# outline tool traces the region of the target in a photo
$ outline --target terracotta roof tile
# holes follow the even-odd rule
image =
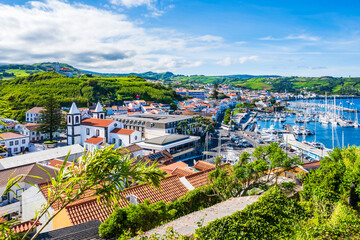
[[[83,125],[99,127],[106,127],[110,125],[110,124],[114,122],[114,120],[104,119],[100,119],[88,118],[90,119],[86,119],[82,120],[81,124]]]
[[[193,167],[196,169],[200,170],[201,171],[212,169],[214,169],[216,166],[213,164],[203,161],[199,160]]]
[[[12,227],[13,231],[16,233],[20,233],[28,231],[34,223],[36,221],[32,220],[30,220],[25,222],[24,222],[16,225]],[[42,223],[38,222],[37,221],[36,226],[40,226],[41,224]]]
[[[182,177],[191,175],[195,173],[194,171],[181,167],[177,167],[170,173],[173,175],[175,175],[179,177]]]
[[[133,144],[124,148],[130,153],[133,153],[134,152],[143,150],[143,148],[135,144]]]
[[[50,160],[47,164],[47,166],[49,166],[60,169],[64,161],[62,160],[57,159],[54,159]],[[73,163],[68,162],[67,161],[66,166],[69,166]]]
[[[153,203],[160,201],[169,202],[174,200],[184,195],[188,192],[188,189],[182,184],[177,176],[172,176],[166,178],[162,180],[160,184],[161,190],[155,189],[145,184],[140,185],[129,188],[120,193],[125,197],[128,195],[132,194],[136,196],[139,203],[142,203],[145,199],[149,199]],[[79,201],[65,208],[73,225],[75,225],[89,221],[98,219],[102,222],[107,219],[113,210],[113,207],[107,207],[100,203],[98,204],[95,198],[80,202]],[[122,200],[119,204],[120,207],[124,207],[129,204],[126,200]]]
[[[124,135],[130,135],[135,132],[135,130],[127,129],[120,128],[116,128],[112,130],[111,133],[119,134]]]
[[[47,110],[45,108],[41,107],[34,107],[32,108],[25,113],[32,113],[32,114],[36,113],[40,113],[42,111]]]
[[[185,163],[181,161],[174,163],[160,167],[160,169],[170,174],[175,168],[180,167],[188,167],[188,164]]]
[[[15,133],[11,132],[5,132],[0,134],[0,140],[1,138],[5,140],[19,138],[28,137],[28,136]]]
[[[185,177],[190,183],[194,188],[197,188],[204,185],[208,185],[209,183],[209,179],[208,181],[209,175],[209,173],[214,169],[210,169],[208,170],[207,170],[190,175]]]
[[[94,137],[96,136],[92,137],[88,139],[85,141],[83,142],[93,144],[98,144],[100,143],[105,139],[101,137]]]
[[[31,131],[37,131],[38,127],[39,129],[40,124],[32,123],[28,123],[22,126],[24,127]]]

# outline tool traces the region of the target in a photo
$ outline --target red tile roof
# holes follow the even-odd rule
[[[112,122],[113,124],[114,120],[104,119],[100,119],[88,118],[90,119],[86,119],[82,120],[81,124],[83,125],[99,127],[108,127]]]
[[[53,159],[49,161],[47,165],[48,166],[55,167],[53,168],[58,168],[60,169],[64,161],[62,160],[57,159]],[[64,165],[66,165],[66,167],[71,165],[73,163],[68,162]]]
[[[160,167],[160,169],[170,174],[175,168],[180,167],[188,167],[188,164],[185,163],[181,161],[168,165]]]
[[[5,140],[19,138],[28,137],[28,136],[15,133],[11,132],[3,132],[5,133],[0,133],[0,140],[4,139]]]
[[[129,152],[130,153],[131,153],[143,150],[143,148],[135,144],[133,144],[124,148]]]
[[[179,177],[182,177],[191,175],[195,173],[194,171],[181,167],[177,167],[170,173],[173,175],[175,175]]]
[[[200,172],[187,176],[186,177],[186,178],[194,188],[197,188],[204,185],[208,185],[209,183],[209,179],[208,181],[209,175],[209,173],[214,169],[210,169],[205,171]]]
[[[32,108],[25,113],[40,113],[42,111],[47,110],[45,108],[41,107],[34,107]]]
[[[116,128],[112,130],[111,133],[119,134],[124,135],[130,135],[135,132],[135,130],[127,129],[120,128]]]
[[[143,202],[145,199],[149,199],[153,203],[160,201],[169,202],[174,200],[184,195],[188,192],[188,189],[182,184],[177,176],[172,176],[166,178],[162,180],[160,184],[161,190],[155,189],[145,184],[140,185],[129,188],[120,193],[125,197],[128,195],[132,194],[136,196],[139,203]],[[85,201],[77,202],[65,208],[72,224],[75,225],[97,219],[103,222],[103,221],[107,219],[113,210],[113,206],[109,207],[105,206],[101,203],[98,204],[96,199],[94,198]],[[129,203],[125,200],[121,200],[119,204],[120,207],[126,207]]]
[[[38,127],[39,129],[40,124],[34,123],[28,123],[22,126],[25,127],[29,130],[32,131],[37,131]]]
[[[96,136],[92,137],[88,139],[85,141],[83,142],[93,144],[98,144],[100,143],[105,139],[101,137],[94,137]]]
[[[196,169],[200,170],[201,171],[212,169],[214,169],[216,166],[213,164],[203,161],[199,160],[193,167]]]
[[[35,221],[34,220],[31,220],[24,222],[16,225],[12,227],[12,230],[16,233],[20,233],[28,231],[32,226],[33,225]],[[39,223],[38,221],[35,225],[36,227],[41,225],[40,221]]]

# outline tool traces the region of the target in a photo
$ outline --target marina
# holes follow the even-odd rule
[[[250,116],[242,126],[247,128],[244,130],[250,132],[255,136],[261,138],[264,143],[277,142],[284,148],[297,155],[305,158],[310,161],[319,160],[328,155],[335,146],[341,148],[350,145],[360,145],[360,134],[358,118],[358,107],[360,104],[360,99],[337,99],[334,97],[328,97],[324,99],[308,100],[304,100],[288,102],[285,110],[280,112],[276,112],[249,114]]]

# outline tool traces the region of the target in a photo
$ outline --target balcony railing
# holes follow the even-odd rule
[[[1,205],[0,203],[0,216],[1,216],[12,213],[17,212],[21,213],[19,212],[21,211],[20,206],[20,202],[19,200],[15,200],[15,202],[13,199],[12,203]]]

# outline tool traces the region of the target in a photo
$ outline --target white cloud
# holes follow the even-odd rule
[[[238,60],[240,64],[241,64],[251,61],[256,61],[260,58],[257,56],[243,56],[245,57],[240,57]]]
[[[166,29],[145,29],[130,21],[126,15],[100,9],[91,6],[80,4],[73,4],[56,0],[48,0],[44,2],[36,1],[28,2],[25,6],[0,4],[0,20],[1,24],[0,39],[0,62],[7,63],[30,63],[46,61],[57,61],[69,63],[79,68],[93,70],[110,72],[172,71],[183,68],[199,67],[203,62],[201,58],[193,57],[192,52],[201,46],[205,51],[210,40],[214,41],[221,39],[214,36],[189,36]]]
[[[216,62],[218,64],[224,66],[228,66],[236,64],[243,64],[250,61],[255,61],[259,60],[259,57],[257,56],[243,56],[245,57],[235,58],[227,57],[221,60]]]
[[[154,0],[110,0],[110,4],[111,3],[115,5],[122,5],[128,8],[134,7],[138,7],[144,5],[148,6],[149,7],[153,5]]]
[[[271,36],[267,36],[262,38],[259,38],[259,40],[268,41],[274,41],[291,40],[299,40],[312,41],[316,41],[320,40],[320,38],[315,36],[311,36],[303,34],[299,34],[301,35],[289,35],[285,37],[279,38],[275,38]]]
[[[203,36],[197,37],[195,40],[207,42],[219,42],[223,41],[223,38],[218,36],[210,35],[205,35]]]
[[[285,38],[285,39],[292,40],[299,40],[314,41],[318,41],[319,39],[319,38],[315,36],[301,35],[290,35],[286,37]]]

